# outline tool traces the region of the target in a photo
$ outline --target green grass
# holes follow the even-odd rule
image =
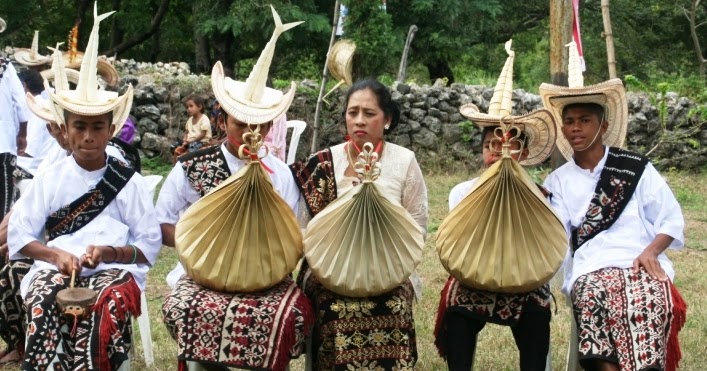
[[[676,282],[688,304],[688,320],[680,336],[684,356],[680,369],[688,371],[705,369],[703,357],[707,352],[707,296],[702,294],[707,284],[707,226],[707,211],[704,207],[707,203],[707,174],[688,174],[677,172],[667,172],[665,176],[682,205],[687,223],[686,234],[687,248],[669,253],[677,272]],[[419,271],[425,285],[421,301],[415,306],[415,313],[419,359],[416,370],[446,370],[445,365],[433,345],[433,330],[439,295],[447,276],[436,255],[434,234],[430,232]],[[176,370],[176,346],[162,322],[161,305],[169,290],[164,279],[178,260],[173,248],[163,248],[158,264],[149,272],[147,296],[152,328],[155,363],[154,370]],[[489,324],[480,334],[476,360],[477,370],[517,370],[518,354],[510,330],[500,326]],[[426,174],[430,208],[429,230],[434,232],[447,213],[449,192],[454,185],[471,177],[472,173],[446,173],[436,172]],[[570,312],[559,289],[557,278],[553,282],[554,293],[557,299],[557,309],[551,325],[552,370],[564,370],[564,366],[570,329]],[[135,339],[137,346],[133,367],[136,371],[146,369],[136,324]],[[293,371],[304,369],[302,357],[291,364]],[[8,366],[0,370],[17,370],[17,366]],[[547,172],[539,171],[542,177]]]

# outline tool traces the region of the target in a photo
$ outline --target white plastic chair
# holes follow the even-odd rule
[[[147,300],[144,290],[141,294],[141,314],[137,320],[140,332],[141,341],[143,349],[144,356],[146,367],[151,368],[154,364],[154,360],[153,347]],[[146,184],[150,200],[154,200],[154,194],[157,187],[163,177],[159,175],[149,175],[143,177]]]
[[[293,163],[296,159],[296,154],[299,141],[301,135],[306,128],[307,125],[306,122],[299,120],[287,120],[286,125],[287,129],[292,128],[293,130],[291,137],[290,142],[287,149],[287,160],[286,162],[288,165]]]

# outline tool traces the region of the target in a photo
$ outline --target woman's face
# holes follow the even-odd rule
[[[365,143],[369,142],[376,146],[383,137],[385,126],[390,124],[391,118],[385,116],[384,112],[379,105],[377,97],[371,89],[363,89],[355,92],[350,95],[347,108],[345,115],[346,121],[347,133],[360,149]]]

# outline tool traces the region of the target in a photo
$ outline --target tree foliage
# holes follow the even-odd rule
[[[495,79],[505,59],[502,44],[511,37],[517,54],[515,74],[518,86],[534,89],[549,77],[548,54],[549,0],[388,0],[385,11],[381,10],[381,0],[341,0],[349,9],[344,36],[357,42],[356,75],[395,75],[408,29],[414,23],[418,28],[409,54],[410,78],[432,80],[443,77],[450,81],[475,82]],[[117,52],[117,58],[133,58],[139,61],[185,61],[197,72],[209,72],[214,62],[221,60],[227,70],[240,77],[245,76],[272,33],[273,23],[268,3],[250,0],[99,0],[99,12],[118,11],[102,25],[100,47],[103,52]],[[701,30],[707,27],[707,1],[683,0],[645,0],[638,6],[634,0],[611,0],[611,15],[619,77],[629,73],[645,81],[687,79],[700,90],[699,65],[690,26],[684,10],[696,3],[695,19]],[[275,76],[282,79],[318,78],[326,56],[333,14],[333,2],[324,0],[271,0],[284,22],[304,20],[304,24],[283,34],[279,40],[272,69]],[[40,46],[52,46],[59,41],[66,41],[68,32],[77,19],[81,19],[79,49],[84,49],[92,23],[92,0],[29,0],[0,2],[0,14],[7,22],[8,28],[0,37],[0,46],[29,47],[34,30],[40,30]],[[603,80],[608,76],[599,0],[582,0],[580,6],[584,52],[588,69],[585,75],[589,84]],[[704,51],[707,40],[703,31],[696,34]],[[158,23],[155,16],[161,8],[166,10]]]

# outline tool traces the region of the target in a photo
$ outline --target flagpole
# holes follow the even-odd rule
[[[335,1],[331,36],[328,50],[322,74],[322,78],[319,95],[317,99],[313,127],[313,131],[310,152],[314,154],[317,150],[317,144],[319,128],[319,120],[323,98],[327,80],[327,76],[329,56],[330,53],[335,40],[337,27],[339,19],[339,8],[340,0]]]

